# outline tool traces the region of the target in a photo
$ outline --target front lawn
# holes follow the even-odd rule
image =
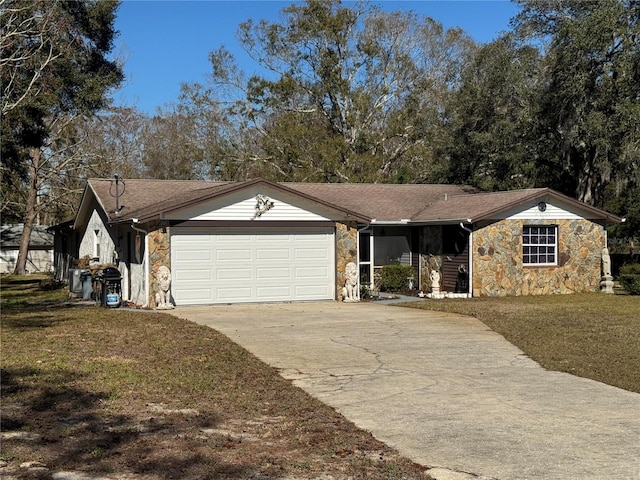
[[[277,372],[214,330],[158,312],[65,305],[66,290],[42,290],[40,282],[29,277],[2,277],[2,317],[1,321],[2,361],[2,442],[0,448],[0,475],[47,479],[56,471],[79,471],[99,477],[133,480],[180,479],[280,479],[284,478],[425,479],[425,468],[405,459],[337,413],[279,376]],[[29,469],[19,467],[25,462],[38,462],[49,470]]]
[[[459,313],[475,317],[500,334],[546,368],[570,373],[640,393],[640,296],[593,294],[514,297],[490,297],[466,299],[425,300],[408,305],[417,308]]]

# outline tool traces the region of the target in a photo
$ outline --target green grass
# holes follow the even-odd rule
[[[19,463],[36,460],[44,463],[52,470],[81,470],[97,476],[133,475],[144,480],[171,478],[315,478],[321,473],[337,478],[372,479],[425,479],[424,468],[410,462],[279,376],[277,372],[214,330],[157,312],[75,306],[67,301],[67,290],[51,290],[41,278],[5,276],[1,278],[2,432],[16,434],[0,444],[0,459],[10,463],[2,472],[21,478]],[[467,300],[421,301],[413,307],[462,313],[477,317],[547,368],[565,371],[640,393],[640,297],[618,295],[588,294],[563,296],[484,298]]]
[[[449,299],[424,301],[407,306],[418,308],[459,313],[475,317],[500,334],[546,368],[570,373],[640,393],[640,296],[592,294],[514,297],[490,297],[470,299]]]
[[[424,467],[418,466],[356,427],[338,413],[290,384],[272,369],[216,331],[163,313],[69,305],[66,291],[43,290],[39,279],[2,277],[1,345],[2,349],[2,432],[13,434],[0,444],[0,458],[10,463],[2,472],[20,477],[20,463],[38,460],[54,471],[79,470],[98,476],[134,475],[145,480],[172,478],[210,479],[281,478],[312,479],[323,473],[337,478],[372,479],[425,479]]]

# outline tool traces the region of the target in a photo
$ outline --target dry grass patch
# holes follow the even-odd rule
[[[570,373],[640,393],[640,297],[594,293],[551,296],[505,297],[433,300],[410,304],[414,308],[452,312],[473,316],[504,337],[546,368]]]
[[[399,479],[425,479],[424,468],[406,459],[278,375],[276,371],[212,329],[156,312],[60,305],[66,296],[66,291],[41,291],[39,283],[5,276],[2,280],[2,440],[0,458],[8,464],[0,472],[22,478],[50,478],[55,471],[81,471],[91,475],[132,480],[175,479]],[[21,469],[19,464],[31,461],[42,462],[49,470]]]

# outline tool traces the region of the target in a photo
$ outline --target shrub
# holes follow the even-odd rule
[[[362,300],[366,300],[372,298],[372,294],[371,290],[368,286],[362,285],[360,287],[360,299]]]
[[[640,264],[630,264],[623,266],[620,270],[620,274],[618,279],[623,288],[629,293],[633,295],[640,295]]]
[[[380,290],[387,292],[400,292],[408,289],[408,278],[412,277],[417,279],[414,267],[403,265],[391,265],[382,267],[382,271],[380,283]]]

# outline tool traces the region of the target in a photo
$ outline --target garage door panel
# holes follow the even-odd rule
[[[252,253],[251,250],[239,249],[221,249],[219,244],[216,250],[216,260],[224,262],[230,262],[251,261],[252,257]]]
[[[308,228],[286,233],[271,230],[183,228],[175,227],[171,229],[172,270],[173,274],[172,293],[178,305],[275,301],[318,300],[333,299],[335,295],[335,265],[333,228]]]
[[[181,300],[183,304],[188,304],[193,301],[197,301],[198,299],[203,298],[210,297],[213,291],[209,288],[188,288],[181,292]]]
[[[216,270],[217,274],[216,276],[217,280],[224,281],[235,280],[248,281],[252,281],[252,269],[248,268],[236,268],[230,269],[224,268],[220,268]]]
[[[219,244],[251,244],[256,240],[250,236],[243,233],[235,234],[229,232],[225,233],[217,233],[211,234],[210,230],[208,235],[211,239],[212,243]]]
[[[303,249],[299,248],[295,250],[295,258],[298,259],[310,260],[317,259],[323,259],[327,257],[327,249]]]
[[[195,250],[190,248],[183,250],[178,250],[173,258],[179,261],[206,261],[211,260],[212,256],[211,257],[212,251],[209,247],[207,250]]]
[[[272,249],[260,248],[256,250],[256,260],[270,260],[287,261],[291,260],[291,248],[283,249],[285,248],[276,249]]]
[[[279,243],[291,241],[294,236],[288,233],[273,233],[273,230],[272,233],[265,234],[257,233],[255,234],[255,238],[258,243],[266,243],[279,242]]]
[[[329,293],[326,288],[320,287],[316,285],[300,285],[295,287],[295,294],[298,296],[305,296],[318,297],[326,295]]]
[[[329,280],[330,278],[329,268],[327,267],[317,266],[319,267],[299,267],[295,268],[295,277],[298,279],[324,279]]]
[[[223,288],[216,288],[217,299],[221,299],[216,303],[229,302],[241,302],[246,301],[245,299],[251,297],[251,287],[245,287],[231,288],[225,287]]]
[[[263,287],[257,287],[256,292],[259,298],[262,298],[266,300],[277,300],[283,298],[291,298],[291,287],[287,286],[265,286]]]
[[[288,268],[256,268],[256,280],[263,281],[274,280],[274,281],[283,279],[288,280],[291,276],[291,270]]]
[[[179,270],[174,273],[174,281],[181,282],[188,282],[192,283],[196,285],[203,285],[196,282],[204,281],[208,281],[212,280],[212,274],[211,270],[198,268],[194,267],[186,271],[184,270]]]

